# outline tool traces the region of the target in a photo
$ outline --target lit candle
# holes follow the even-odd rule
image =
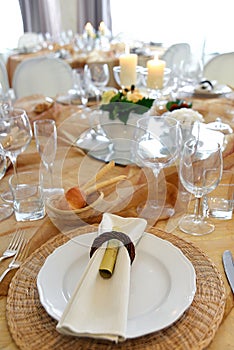
[[[85,32],[86,32],[88,36],[93,37],[94,35],[94,29],[91,23],[90,22],[87,22],[86,26],[85,24]]]
[[[125,87],[129,87],[136,84],[136,74],[137,58],[138,58],[136,54],[130,54],[129,51],[129,47],[125,47],[125,54],[120,56],[119,58],[120,66],[120,79],[121,85]]]
[[[99,25],[99,30],[100,34],[104,36],[106,32],[106,26],[104,22],[105,21],[101,21]]]
[[[165,61],[157,59],[157,55],[153,60],[149,60],[147,63],[148,74],[147,79],[147,87],[151,89],[161,89],[163,86],[164,71],[165,65],[166,64]]]

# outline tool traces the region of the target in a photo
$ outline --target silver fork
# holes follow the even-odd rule
[[[15,233],[10,242],[6,250],[5,250],[0,258],[0,262],[1,261],[7,258],[12,257],[16,254],[17,250],[18,247],[20,242],[24,235],[24,231],[18,229]]]
[[[20,242],[17,252],[13,259],[9,264],[7,268],[2,274],[0,277],[0,282],[2,281],[9,271],[10,271],[14,269],[18,269],[23,262],[27,256],[28,253],[27,240],[23,238]]]

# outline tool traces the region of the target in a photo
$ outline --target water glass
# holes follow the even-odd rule
[[[204,201],[204,205],[207,206],[207,210],[208,216],[213,218],[220,219],[229,220],[227,219],[232,219],[232,215],[234,206],[234,175],[233,171],[223,171],[223,175],[217,188],[209,194]]]
[[[45,211],[43,195],[43,191],[41,177],[38,172],[23,172],[16,175],[12,175],[9,180],[9,183],[13,197],[13,207],[16,221],[32,221],[42,219],[45,215]]]

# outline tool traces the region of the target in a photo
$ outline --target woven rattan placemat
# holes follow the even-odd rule
[[[10,286],[7,301],[7,318],[10,331],[14,340],[20,349],[35,350],[35,349],[46,350],[58,349],[107,350],[115,349],[134,350],[154,349],[155,350],[190,349],[203,349],[211,342],[223,316],[225,304],[225,291],[223,282],[220,274],[215,266],[206,255],[193,245],[171,234],[154,229],[149,230],[149,231],[179,247],[192,263],[196,271],[197,281],[197,289],[195,297],[190,307],[179,320],[169,327],[160,331],[134,339],[130,339],[122,343],[118,344],[107,343],[87,338],[77,338],[68,336],[64,336],[58,333],[55,328],[57,322],[48,315],[40,303],[36,282],[38,273],[46,258],[54,249],[68,241],[69,237],[62,234],[59,235],[45,244],[31,255],[25,262],[15,275]],[[75,234],[80,234],[90,232],[90,228],[81,229]]]

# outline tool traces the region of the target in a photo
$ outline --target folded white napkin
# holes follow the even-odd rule
[[[114,272],[111,278],[107,279],[102,278],[99,273],[99,268],[105,249],[98,248],[90,260],[85,271],[65,309],[63,314],[56,328],[60,333],[68,335],[88,337],[111,340],[116,342],[125,340],[127,323],[129,295],[130,281],[130,268],[131,270],[130,260],[127,249],[121,245],[118,253]],[[102,221],[99,226],[99,234],[112,230],[119,231],[128,234],[135,245],[142,235],[146,227],[147,222],[143,219],[135,218],[124,218],[108,213],[104,213]]]

